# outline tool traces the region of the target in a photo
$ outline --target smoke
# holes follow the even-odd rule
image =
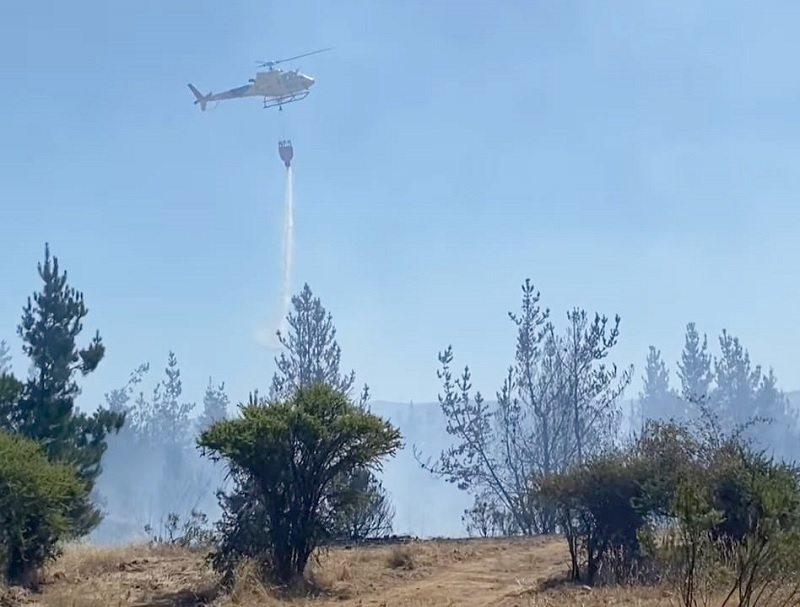
[[[274,330],[279,329],[283,335],[287,330],[287,317],[291,303],[292,289],[293,244],[294,228],[293,174],[291,167],[287,167],[285,178],[284,223],[282,239],[282,261],[283,279],[281,293],[280,319],[274,324],[275,329],[261,329],[257,334],[257,338],[262,344],[271,349],[280,349],[281,345]]]

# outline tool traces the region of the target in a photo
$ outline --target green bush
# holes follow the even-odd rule
[[[241,417],[215,422],[200,435],[198,445],[214,459],[224,458],[235,472],[238,490],[227,501],[223,519],[218,529],[222,538],[214,562],[226,575],[241,557],[255,558],[263,572],[285,583],[302,574],[312,553],[336,532],[335,514],[352,505],[351,492],[342,493],[341,479],[358,471],[377,468],[384,457],[393,455],[401,445],[400,434],[392,425],[351,402],[346,395],[321,382],[297,389],[286,401],[250,403],[241,407]]]
[[[234,467],[232,471],[233,488],[228,492],[218,491],[217,496],[222,512],[222,518],[215,523],[215,537],[216,549],[210,556],[211,565],[222,575],[222,584],[229,587],[234,581],[234,574],[240,561],[247,559],[254,564],[261,578],[269,578],[273,572],[273,560],[265,548],[271,546],[270,519],[260,490],[247,473]],[[392,533],[392,519],[394,511],[385,491],[375,476],[366,470],[357,470],[350,474],[342,474],[330,483],[325,500],[321,503],[317,512],[319,545],[325,545],[346,542],[356,543],[372,538],[385,537]]]
[[[800,599],[800,471],[796,466],[780,462],[754,449],[737,434],[728,436],[673,423],[651,423],[637,440],[619,453],[601,457],[562,473],[539,480],[539,496],[556,509],[560,528],[567,538],[572,558],[571,578],[593,584],[599,581],[628,582],[634,573],[640,582],[643,564],[649,579],[670,579],[678,585],[685,606],[695,606],[700,593],[723,592],[743,606],[770,604],[774,597],[790,600]]]
[[[190,515],[183,519],[175,512],[168,513],[165,522],[162,518],[158,530],[149,524],[144,526],[144,531],[150,538],[151,544],[156,545],[162,544],[178,546],[186,548],[200,548],[214,545],[214,534],[206,514],[199,510],[193,508]]]
[[[755,451],[729,440],[721,446],[705,475],[696,480],[681,482],[682,499],[675,502],[680,537],[677,563],[682,574],[678,580],[685,607],[694,607],[703,588],[695,579],[711,574],[715,586],[726,593],[729,600],[735,596],[740,607],[752,607],[756,605],[791,605],[800,600],[800,472],[796,466],[775,460],[761,452]]]
[[[564,474],[548,476],[541,481],[539,490],[545,504],[551,505],[556,510],[558,523],[567,539],[571,557],[571,579],[584,580],[590,584],[595,583],[602,566],[607,565],[616,580],[624,578],[642,557],[640,535],[647,525],[648,503],[645,487],[652,472],[646,461],[624,453],[601,456]]]
[[[234,485],[229,492],[217,491],[218,502],[222,511],[222,517],[215,523],[216,539],[215,548],[208,558],[211,565],[221,576],[221,584],[228,588],[232,587],[239,563],[247,559],[254,565],[259,578],[266,579],[271,575],[272,566],[268,548],[271,542],[266,508],[259,498],[260,492],[245,472],[232,467],[231,476]]]
[[[50,462],[39,444],[29,439],[0,430],[0,575],[7,583],[29,586],[35,583],[37,572],[46,561],[57,556],[59,542],[72,536],[71,514],[87,500],[87,487],[78,478],[71,466]]]

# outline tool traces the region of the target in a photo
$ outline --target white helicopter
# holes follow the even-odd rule
[[[211,93],[204,95],[190,83],[188,85],[195,97],[195,104],[199,104],[201,111],[205,111],[207,103],[217,101],[253,96],[264,97],[264,108],[278,107],[281,112],[283,105],[304,99],[310,92],[310,88],[315,82],[313,77],[301,73],[297,70],[285,72],[280,69],[274,69],[275,65],[330,50],[330,48],[326,48],[292,57],[273,61],[261,62],[256,62],[259,67],[267,67],[269,71],[261,71],[256,73],[256,77],[249,79],[250,84],[238,87],[216,94]]]

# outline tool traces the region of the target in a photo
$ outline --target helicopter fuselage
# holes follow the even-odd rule
[[[304,55],[262,64],[269,70],[257,72],[254,78],[249,79],[249,84],[237,87],[218,93],[211,93],[204,95],[191,84],[188,85],[195,97],[195,104],[200,104],[200,109],[204,111],[208,103],[223,100],[254,96],[264,97],[264,108],[275,107],[282,109],[282,105],[303,99],[308,95],[315,82],[314,78],[302,73],[298,70],[286,71],[274,68],[275,64],[324,51],[330,49],[322,49]]]
[[[313,78],[298,71],[285,72],[279,69],[272,69],[267,71],[256,73],[256,77],[250,80],[250,84],[236,87],[220,93],[203,95],[191,84],[189,86],[196,98],[195,103],[201,105],[201,110],[205,110],[207,103],[212,102],[252,96],[259,96],[264,98],[264,108],[279,107],[286,104],[303,99],[310,93],[309,89],[315,82]]]
[[[251,95],[258,95],[266,97],[284,97],[298,94],[311,88],[315,82],[313,78],[297,71],[293,71],[285,72],[279,69],[268,70],[270,71],[257,72],[255,79],[251,79]]]

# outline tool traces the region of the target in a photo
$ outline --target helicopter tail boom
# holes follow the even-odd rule
[[[187,85],[195,96],[195,104],[199,104],[201,111],[206,111],[206,105],[211,94],[205,96],[195,87],[191,83]]]

